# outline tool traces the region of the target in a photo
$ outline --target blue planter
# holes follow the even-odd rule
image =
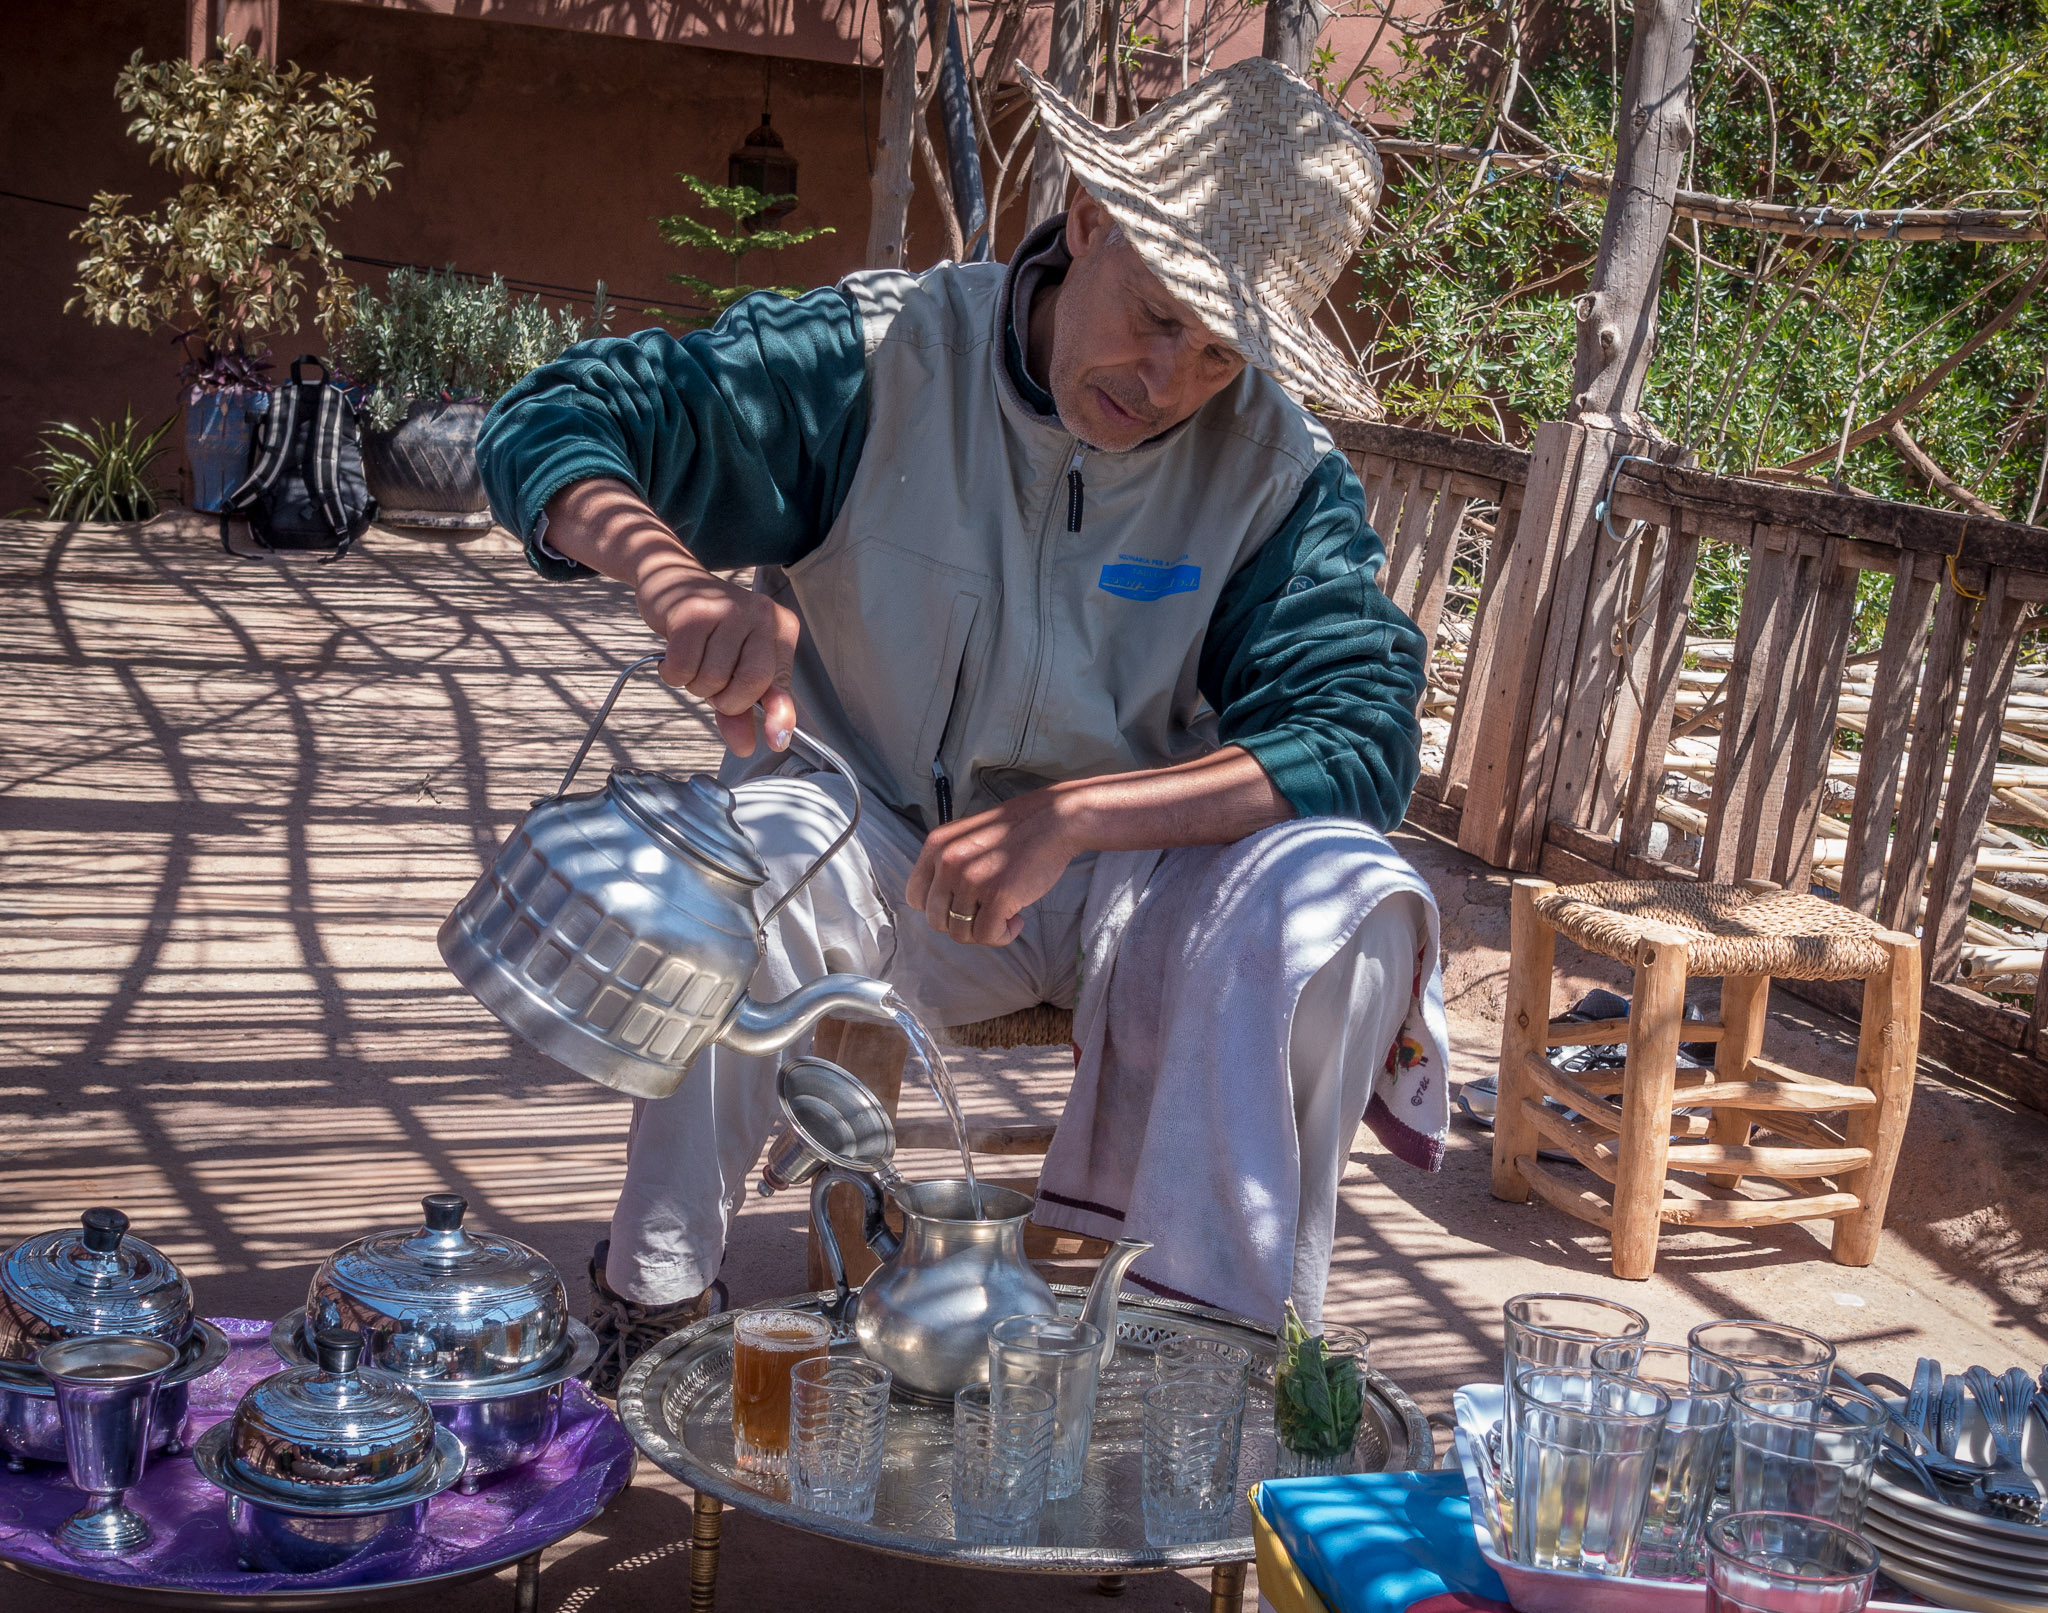
[[[267,401],[267,394],[255,388],[229,388],[187,392],[185,446],[191,474],[193,508],[203,512],[218,512],[224,499],[248,474],[260,406]]]

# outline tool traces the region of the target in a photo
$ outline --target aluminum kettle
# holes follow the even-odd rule
[[[598,711],[556,793],[535,803],[437,933],[440,954],[460,983],[523,1040],[582,1075],[638,1098],[672,1096],[696,1054],[714,1041],[752,1055],[786,1047],[827,1012],[893,1021],[888,984],[855,974],[827,974],[773,1003],[756,1003],[745,991],[762,955],[764,925],[851,839],[860,818],[858,784],[849,826],[790,889],[756,918],[752,897],[769,871],[734,819],[731,792],[716,779],[614,767],[602,789],[571,795],[570,786],[629,677],[664,658],[656,652],[624,668]],[[800,731],[794,740],[852,783],[851,769],[828,747]]]

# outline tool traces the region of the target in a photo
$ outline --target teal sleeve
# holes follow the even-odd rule
[[[1283,525],[1227,583],[1205,640],[1199,672],[1202,692],[1219,714],[1220,738],[1250,752],[1301,816],[1349,816],[1385,831],[1400,823],[1419,772],[1420,728],[1415,714],[1425,683],[1424,641],[1411,620],[1380,592],[1375,580],[1385,550],[1366,518],[1362,487],[1341,453],[1333,450],[1320,462]]]
[[[573,576],[585,569],[544,552],[535,538],[539,517],[554,493],[577,480],[615,478],[633,486],[703,564],[714,569],[792,563],[822,543],[849,488],[867,430],[868,388],[862,330],[847,295],[830,287],[792,300],[762,292],[739,301],[712,327],[680,338],[659,329],[583,343],[525,377],[492,408],[478,440],[478,461],[496,519],[525,539],[530,562],[547,577]]]

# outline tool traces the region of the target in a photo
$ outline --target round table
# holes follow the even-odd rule
[[[735,1466],[731,1428],[731,1313],[706,1319],[665,1340],[637,1361],[620,1385],[616,1406],[630,1436],[648,1457],[695,1492],[690,1607],[702,1613],[714,1604],[722,1509],[729,1506],[806,1532],[884,1553],[992,1570],[1093,1576],[1113,1582],[1130,1573],[1210,1567],[1213,1613],[1233,1613],[1240,1606],[1246,1567],[1254,1555],[1248,1489],[1273,1473],[1272,1386],[1278,1343],[1273,1328],[1200,1306],[1126,1294],[1119,1301],[1117,1356],[1100,1383],[1086,1476],[1080,1493],[1047,1506],[1035,1546],[970,1544],[953,1539],[950,1500],[951,1409],[897,1397],[891,1404],[884,1467],[871,1522],[822,1516],[794,1505],[781,1482]],[[1204,1334],[1244,1344],[1254,1356],[1240,1454],[1238,1505],[1221,1537],[1196,1544],[1153,1546],[1145,1538],[1140,1501],[1142,1391],[1153,1382],[1152,1354],[1163,1339],[1179,1334]],[[1430,1467],[1434,1453],[1428,1424],[1410,1399],[1384,1375],[1369,1370],[1365,1412],[1355,1452],[1364,1471]],[[776,1302],[784,1308],[815,1313],[831,1295],[819,1292]],[[1055,1287],[1064,1312],[1078,1314],[1084,1293],[1075,1287]]]

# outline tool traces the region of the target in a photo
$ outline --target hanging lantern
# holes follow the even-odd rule
[[[797,186],[798,164],[787,152],[781,138],[772,126],[770,113],[764,110],[759,127],[749,132],[741,146],[729,155],[728,184],[744,186],[765,194],[787,197],[743,221],[749,230],[768,226],[794,209]]]

